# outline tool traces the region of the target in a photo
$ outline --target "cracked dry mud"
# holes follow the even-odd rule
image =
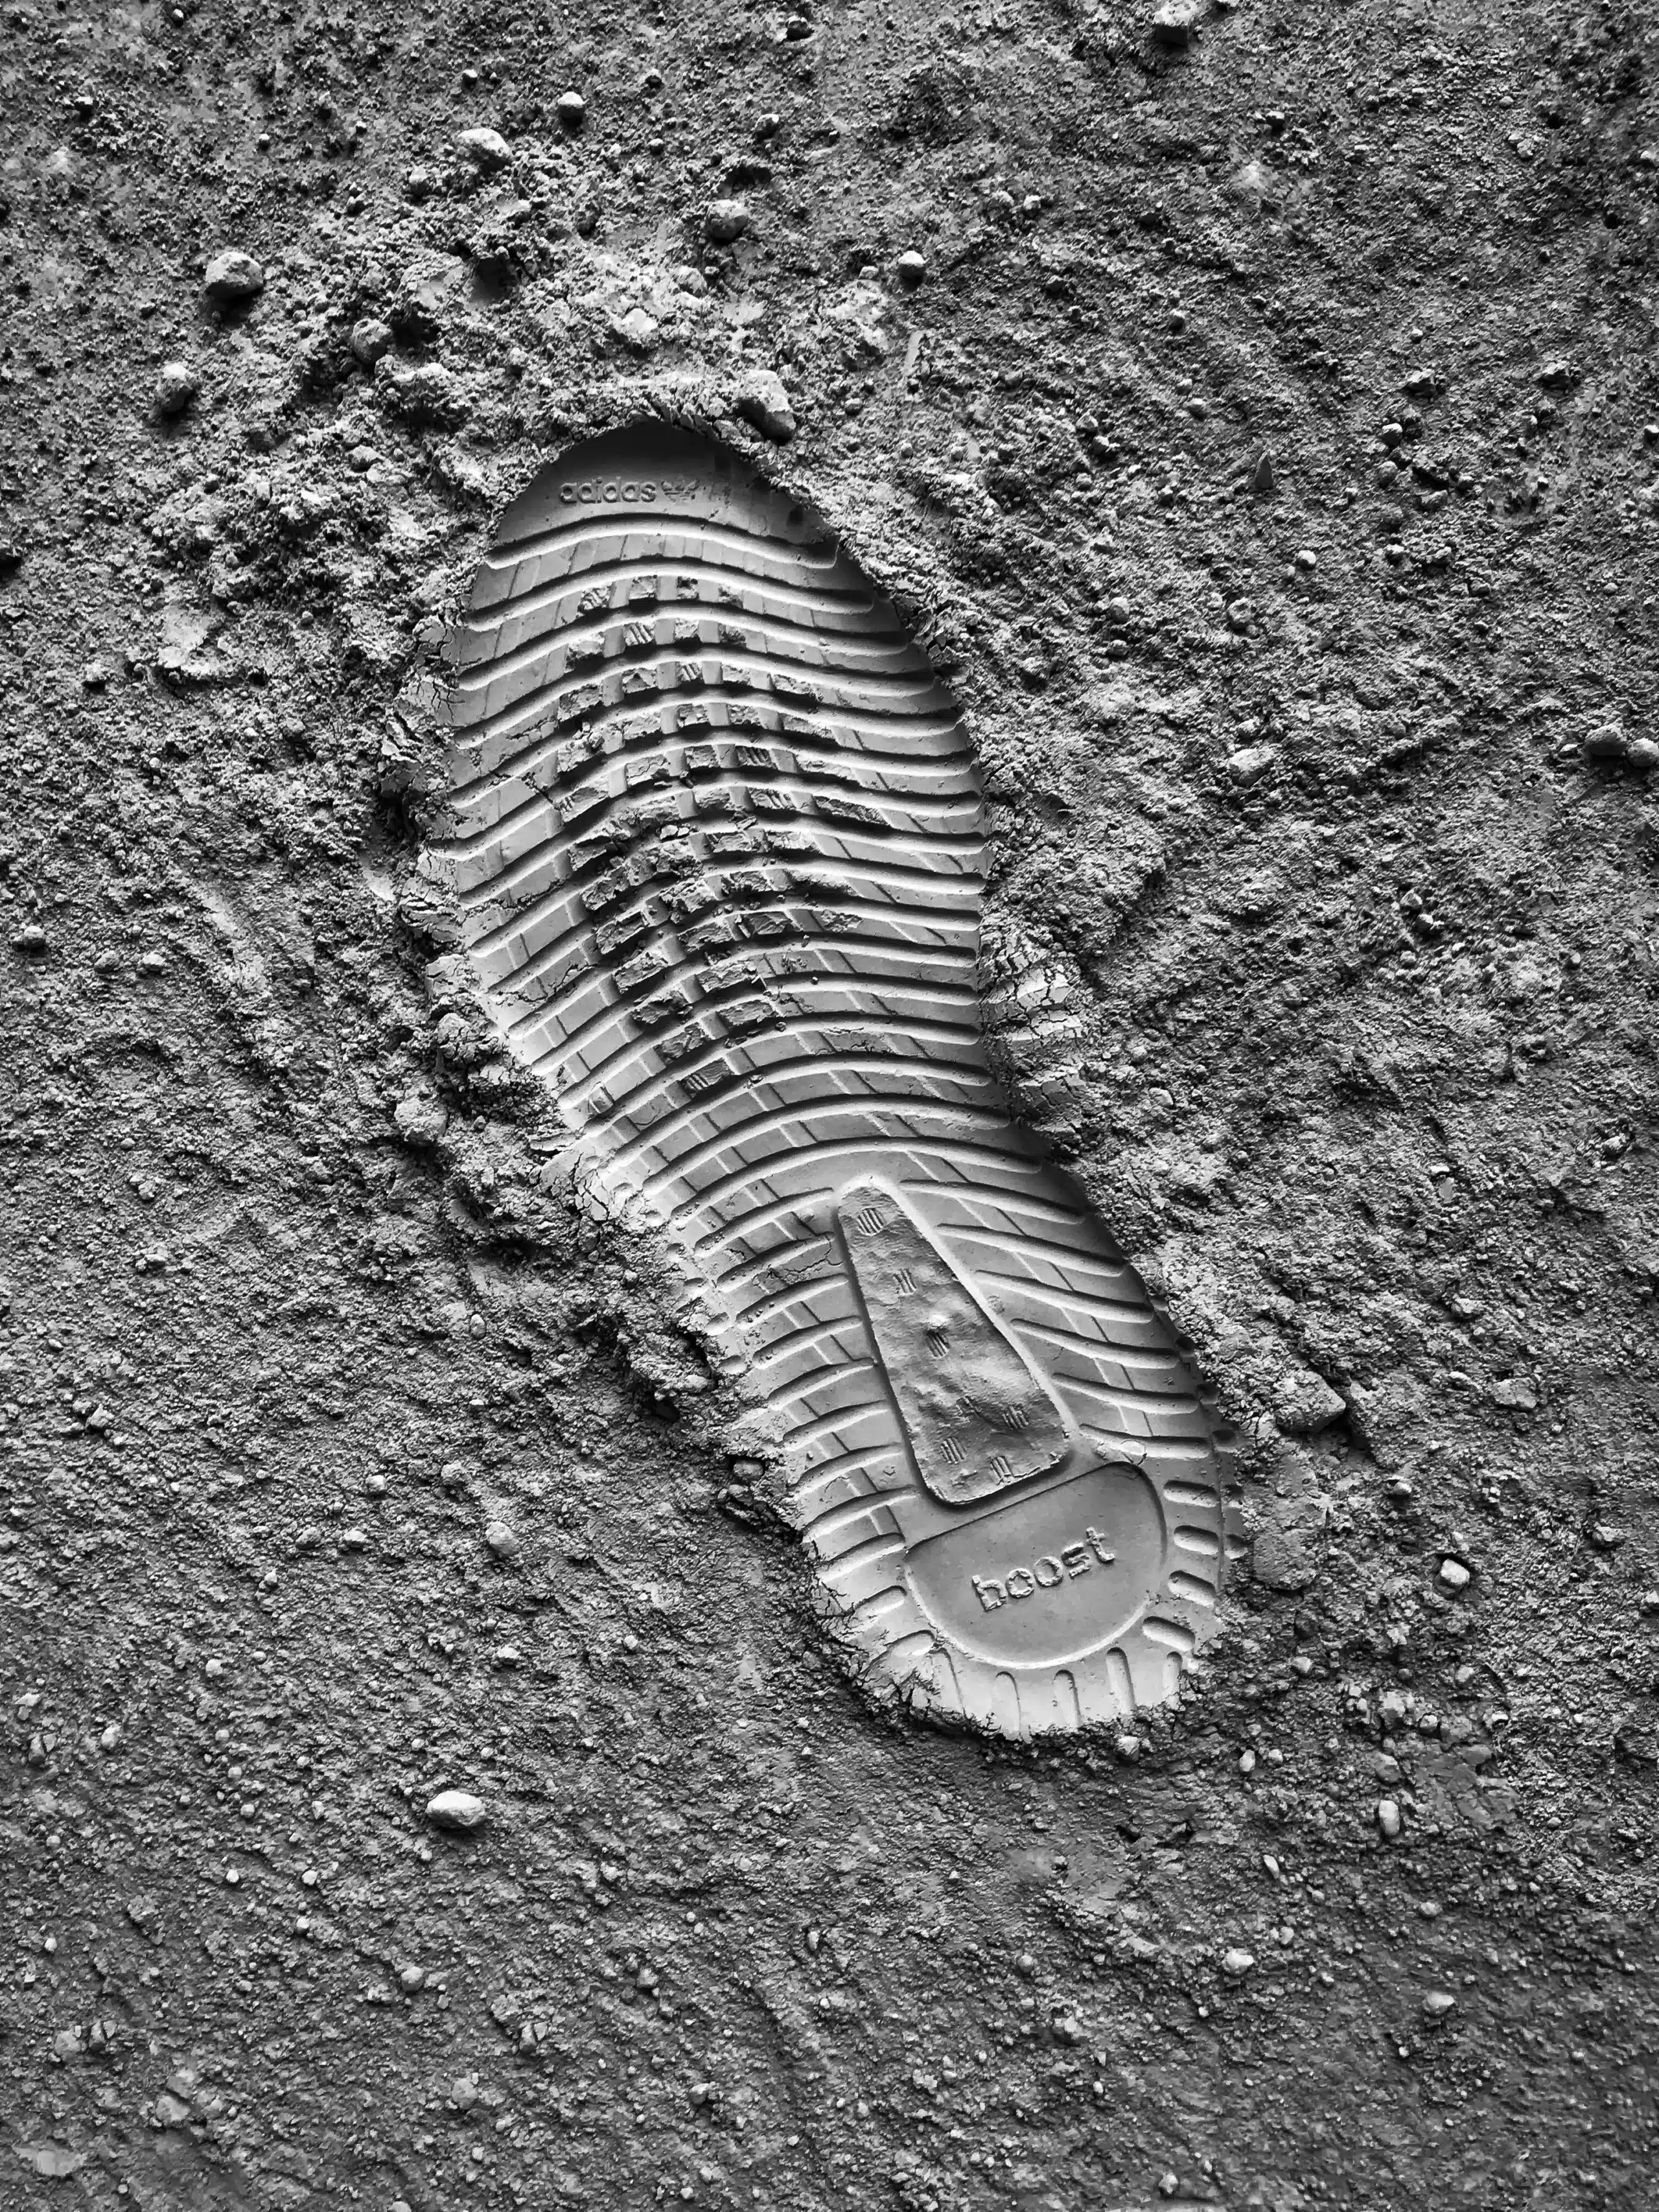
[[[0,831],[0,2207],[821,2207],[1644,2208],[1652,2202],[1659,1581],[1655,1538],[1654,732],[1656,32],[1638,9],[1045,6],[88,9],[29,1],[0,17],[0,682],[9,801]]]

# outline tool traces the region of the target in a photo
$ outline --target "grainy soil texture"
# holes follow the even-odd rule
[[[1659,1778],[1659,29],[1650,9],[1289,0],[90,7],[9,0],[0,13],[0,2209],[764,2207],[767,2212],[1640,2212],[1656,2200],[1655,1783]],[[1109,1334],[1141,1317],[1188,1382],[1191,1559],[1146,1599],[1159,1666],[1081,1670],[1034,1719],[1000,1659],[940,1690],[920,1529],[1076,1467],[1085,1370],[1036,1357],[1037,1214],[942,1225],[896,1169],[842,1195],[845,1314],[865,1313],[921,1470],[901,1553],[908,1656],[834,1586],[793,1486],[799,1469],[683,1253],[605,1164],[633,1139],[516,1042],[483,915],[458,886],[471,620],[588,442],[612,432],[746,495],[869,589],[866,666],[924,672],[947,784],[907,785],[975,912],[937,964],[980,1042],[959,1047],[1106,1254],[1066,1279]],[[567,755],[526,866],[631,907],[649,963],[691,855],[754,955],[732,1058],[629,1062],[648,1102],[769,1066],[780,979],[881,910],[900,782],[836,750],[832,699],[715,663],[808,588],[781,557],[747,590],[693,515],[538,664],[616,851],[580,853]],[[1132,1548],[1133,1455],[1082,1474],[1091,1536],[1053,1507],[957,1580],[954,1635],[1082,1619]],[[844,1055],[940,1058],[896,985]],[[605,735],[634,672],[653,679],[655,735]]]

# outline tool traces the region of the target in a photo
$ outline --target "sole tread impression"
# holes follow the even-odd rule
[[[897,618],[817,517],[708,441],[653,425],[594,440],[545,469],[504,517],[457,642],[448,819],[426,863],[452,887],[489,1005],[515,1051],[549,1081],[615,1194],[642,1199],[681,1248],[780,1443],[789,1513],[807,1545],[826,1611],[874,1684],[936,1714],[1017,1737],[1115,1723],[1169,1697],[1210,1632],[1231,1547],[1212,1429],[1167,1329],[1075,1186],[1010,1115],[981,1035],[975,976],[985,842],[979,776],[958,710]]]

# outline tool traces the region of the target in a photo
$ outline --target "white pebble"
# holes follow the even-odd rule
[[[731,244],[745,234],[750,227],[750,215],[746,204],[740,199],[724,198],[714,200],[705,216],[705,234],[711,242],[720,245]]]
[[[507,142],[498,131],[488,127],[475,127],[463,131],[457,138],[458,148],[466,159],[482,172],[491,172],[507,166],[512,161],[512,150]]]
[[[249,254],[238,249],[226,249],[210,258],[204,271],[204,288],[210,300],[221,306],[234,305],[253,298],[264,289],[266,279],[263,266]]]
[[[157,374],[154,391],[154,402],[157,413],[167,418],[177,417],[185,410],[199,393],[199,380],[187,363],[179,361],[166,362]]]
[[[436,1794],[426,1806],[426,1816],[434,1826],[455,1832],[471,1832],[481,1827],[488,1819],[488,1809],[483,1800],[470,1793],[458,1790],[448,1790]]]

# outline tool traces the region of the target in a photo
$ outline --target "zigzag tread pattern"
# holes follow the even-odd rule
[[[1115,1724],[1170,1695],[1210,1633],[1234,1539],[1208,1419],[1167,1330],[1082,1195],[1011,1116],[981,1042],[975,976],[985,846],[979,775],[957,708],[893,611],[813,514],[710,442],[652,425],[589,442],[545,469],[504,518],[454,650],[448,817],[427,863],[453,890],[488,1002],[510,1047],[551,1085],[604,1179],[653,1210],[714,1304],[721,1334],[771,1415],[790,1499],[832,1626],[874,1685],[936,1715],[1018,1738]],[[975,1378],[995,1370],[1008,1385],[994,1404]],[[960,1463],[969,1504],[939,1474]]]

